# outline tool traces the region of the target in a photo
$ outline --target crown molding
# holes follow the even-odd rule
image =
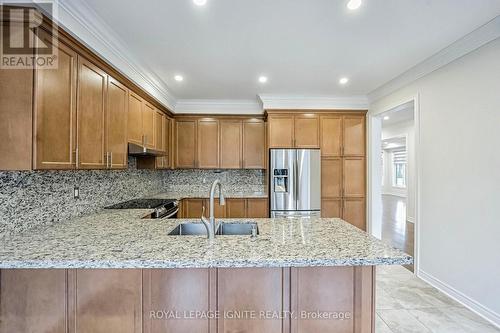
[[[129,50],[124,42],[113,31],[85,1],[60,0],[55,3],[58,8],[58,17],[52,18],[84,44],[101,56],[123,74],[155,98],[168,109],[174,110],[176,103],[176,98],[170,93],[166,84],[136,58],[131,55]]]
[[[263,113],[262,105],[256,100],[225,100],[203,99],[182,99],[177,101],[175,109],[175,113],[192,114],[228,114],[226,115],[235,114],[249,114],[254,115]]]
[[[369,105],[367,97],[362,95],[356,96],[339,97],[337,96],[311,96],[289,95],[280,95],[260,94],[259,97],[265,110],[276,109],[334,109],[357,110],[367,110]]]
[[[500,38],[500,15],[468,34],[454,42],[437,53],[416,65],[388,82],[377,88],[368,94],[369,101],[372,102],[390,94],[407,85],[423,77],[465,55],[496,39]]]

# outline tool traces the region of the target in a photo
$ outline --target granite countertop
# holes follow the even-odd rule
[[[147,198],[170,199],[175,199],[179,200],[189,198],[209,198],[209,190],[175,190],[171,191],[162,192],[146,196]],[[268,196],[266,192],[245,191],[231,191],[223,190],[224,198],[267,198]],[[216,198],[218,198],[218,192],[216,192]]]
[[[253,239],[249,236],[217,236],[215,240],[209,240],[202,236],[168,236],[167,234],[180,223],[199,221],[191,219],[164,219],[154,220],[140,219],[151,211],[137,208],[137,210],[105,210],[98,213],[55,225],[33,229],[25,233],[9,235],[0,238],[0,268],[164,268],[229,267],[297,267],[320,266],[385,265],[412,264],[412,257],[380,241],[342,220],[321,218],[304,219],[218,219],[223,222],[257,222],[260,234]]]

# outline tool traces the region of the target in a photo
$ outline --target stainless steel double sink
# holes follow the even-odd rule
[[[258,236],[259,232],[257,223],[220,223],[215,235],[252,235],[252,230],[255,229]],[[194,235],[208,235],[204,224],[200,223],[181,223],[167,234],[171,236]]]

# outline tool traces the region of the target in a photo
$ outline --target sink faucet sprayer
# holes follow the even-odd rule
[[[215,238],[215,233],[218,228],[218,224],[216,225],[214,214],[215,199],[214,199],[216,187],[218,187],[219,193],[219,205],[225,205],[225,199],[222,190],[222,185],[219,179],[216,179],[212,184],[210,192],[210,206],[209,211],[210,215],[208,220],[204,215],[205,209],[204,205],[202,208],[202,214],[201,219],[207,230],[208,239],[212,239]]]

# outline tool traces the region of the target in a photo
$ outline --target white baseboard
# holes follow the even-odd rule
[[[500,315],[492,310],[484,306],[466,295],[452,287],[429,274],[419,269],[417,276],[434,287],[480,316],[482,317],[498,328],[500,328]]]

